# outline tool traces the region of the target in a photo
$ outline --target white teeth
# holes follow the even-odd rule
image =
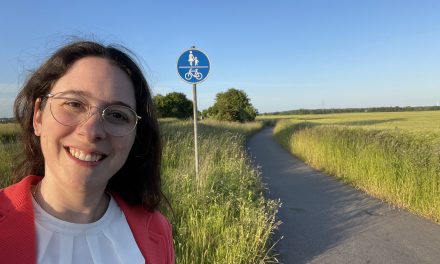
[[[69,147],[69,151],[71,155],[80,160],[85,161],[95,161],[95,162],[101,159],[102,157],[102,155],[94,153],[85,153],[78,149],[70,148]]]

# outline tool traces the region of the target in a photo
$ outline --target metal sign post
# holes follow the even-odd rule
[[[192,46],[193,47],[183,52],[180,56],[177,62],[177,70],[180,77],[187,83],[191,83],[193,87],[193,101],[194,123],[194,134],[195,156],[195,169],[197,182],[200,183],[199,168],[198,143],[198,131],[197,133],[198,120],[197,101],[196,84],[201,82],[205,80],[209,74],[210,66],[210,62],[206,54]]]
[[[199,165],[198,146],[198,120],[197,100],[196,84],[193,84],[193,106],[194,126],[194,135],[195,155],[195,169],[197,181],[200,182],[199,171]]]

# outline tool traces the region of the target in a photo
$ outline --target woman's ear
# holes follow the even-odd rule
[[[36,99],[34,106],[33,123],[34,133],[36,136],[40,136],[41,134],[42,119],[42,115],[41,102],[42,104],[41,98],[37,98],[39,99]]]

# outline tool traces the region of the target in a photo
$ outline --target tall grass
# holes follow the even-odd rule
[[[14,158],[18,153],[19,150],[18,143],[14,140],[10,141],[7,142],[9,143],[4,143],[0,142],[0,188],[2,188],[12,184],[13,181],[11,175],[12,177],[12,167],[14,159]]]
[[[435,132],[394,128],[375,129],[369,122],[355,121],[350,122],[348,126],[344,123],[337,125],[333,122],[322,120],[313,123],[301,122],[296,120],[280,121],[274,129],[274,135],[281,144],[293,153],[317,169],[323,170],[380,198],[436,221],[440,221],[440,153],[439,134]]]
[[[276,225],[274,217],[278,206],[275,202],[265,200],[262,195],[262,187],[258,173],[252,165],[246,155],[245,145],[246,135],[252,133],[262,127],[261,123],[242,125],[227,123],[206,122],[199,125],[199,144],[201,185],[195,181],[192,123],[171,123],[161,124],[165,141],[163,170],[166,192],[173,206],[174,214],[167,212],[173,223],[177,263],[264,263],[277,262],[271,252],[270,236]]]
[[[6,143],[10,141],[12,142],[16,140],[18,133],[19,129],[19,125],[16,123],[7,123],[5,124],[0,124],[0,143]]]
[[[8,123],[6,124],[0,124],[0,188],[10,185],[12,182],[11,173],[12,164],[14,159],[19,151],[19,146],[17,142],[17,137],[19,129],[18,124],[14,123]]]

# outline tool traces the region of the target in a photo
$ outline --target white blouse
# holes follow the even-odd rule
[[[37,241],[37,263],[43,263],[47,264],[56,263],[70,264],[77,263],[85,264],[90,263],[146,263],[136,243],[130,228],[122,211],[111,196],[108,208],[104,215],[96,222],[85,224],[80,224],[63,221],[49,214],[40,207],[37,202],[33,199],[35,217]]]

